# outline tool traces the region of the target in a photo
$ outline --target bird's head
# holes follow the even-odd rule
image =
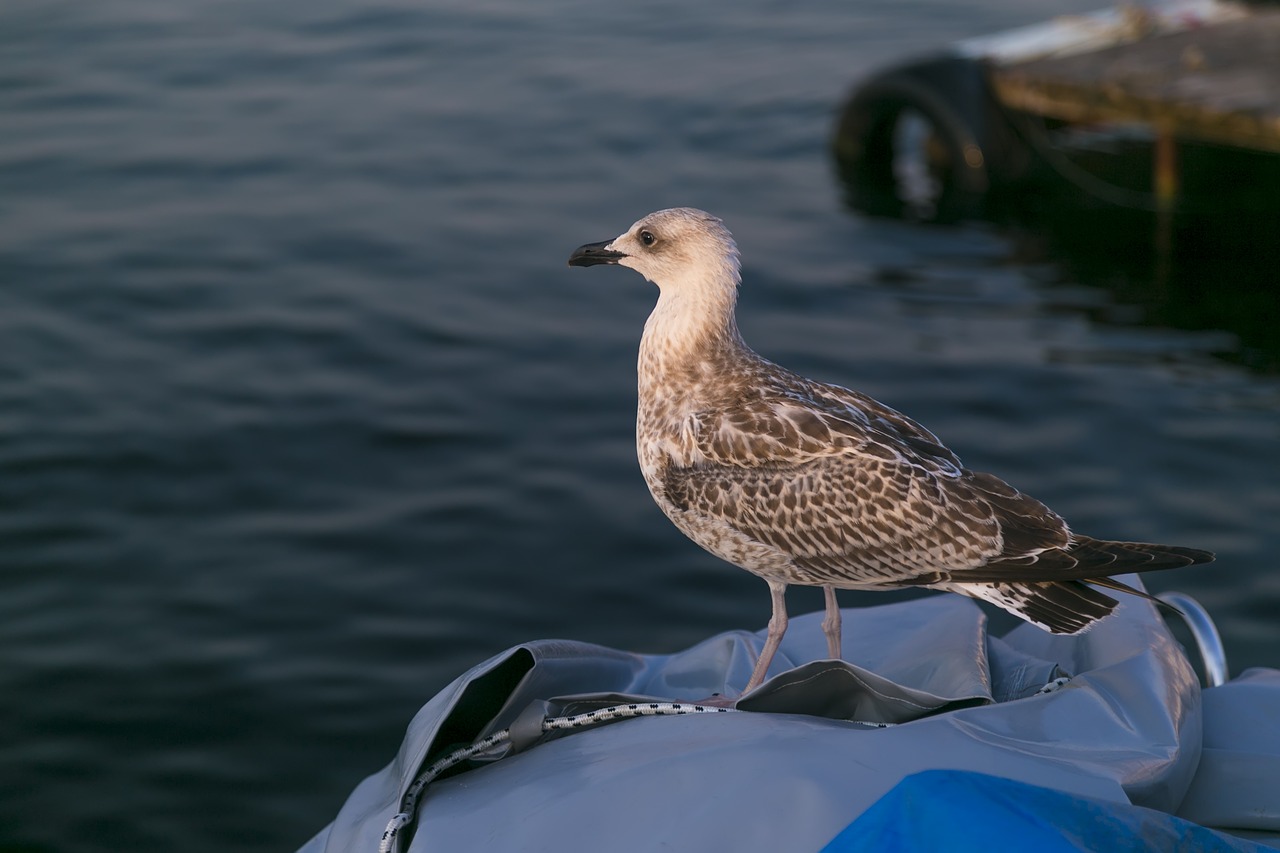
[[[569,266],[589,266],[601,264],[614,264],[631,268],[665,291],[670,290],[705,289],[711,287],[736,289],[739,279],[738,249],[730,233],[719,219],[703,211],[691,208],[672,208],[651,213],[635,223],[624,233],[613,240],[586,244],[574,251],[568,260]]]

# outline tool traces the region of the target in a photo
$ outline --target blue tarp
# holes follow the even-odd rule
[[[932,770],[906,777],[823,848],[822,853],[988,853],[999,850],[1023,850],[1041,853],[1272,853],[1269,847],[1224,834],[1162,812],[1128,804],[1071,795],[1044,787],[970,771]]]

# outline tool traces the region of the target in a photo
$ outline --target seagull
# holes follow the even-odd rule
[[[632,269],[660,288],[657,302],[644,327],[638,358],[637,454],[645,482],[658,506],[680,531],[709,552],[764,579],[771,592],[772,610],[763,647],[743,694],[761,685],[787,628],[786,586],[822,586],[825,599],[824,632],[832,659],[841,655],[841,619],[835,589],[932,588],[985,600],[1055,634],[1079,634],[1110,614],[1119,602],[1094,587],[1151,597],[1109,576],[1122,573],[1174,568],[1213,561],[1213,553],[1185,547],[1100,540],[1074,533],[1057,513],[991,474],[972,471],[930,431],[908,417],[862,393],[803,377],[757,355],[741,338],[734,316],[741,273],[736,243],[720,219],[694,208],[674,208],[648,214],[615,239],[582,245],[568,259],[569,266],[617,265]]]

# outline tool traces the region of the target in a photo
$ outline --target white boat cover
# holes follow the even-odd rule
[[[1259,668],[1203,693],[1181,649],[1150,602],[1128,597],[1114,615],[1079,637],[1054,636],[1025,624],[1002,637],[990,636],[982,609],[965,597],[946,595],[844,612],[844,661],[828,661],[818,613],[794,618],[765,684],[735,703],[744,712],[648,717],[543,735],[540,720],[629,702],[702,700],[746,684],[764,633],[729,632],[672,655],[642,655],[570,641],[545,640],[514,647],[465,673],[427,703],[413,720],[393,763],[359,784],[332,823],[301,848],[301,853],[376,851],[389,820],[401,809],[406,791],[425,764],[494,732],[514,727],[509,754],[432,782],[397,843],[409,851],[787,851],[854,850],[840,843],[872,830],[881,850],[936,850],[937,835],[911,847],[911,832],[885,838],[883,816],[920,814],[909,804],[953,790],[952,805],[1024,797],[1040,789],[1085,805],[1075,819],[1093,821],[1106,806],[1150,838],[1150,814],[1168,817],[1170,837],[1186,837],[1174,816],[1271,843],[1280,837],[1280,671]],[[949,827],[954,842],[982,830],[1011,841],[996,808]],[[1074,813],[1050,799],[1041,822],[1052,832],[1070,824]],[[1205,831],[1224,844],[1179,849],[1251,850],[1252,844]],[[1036,786],[1011,794],[991,785],[1008,781]],[[857,819],[905,779],[905,784],[860,823]]]

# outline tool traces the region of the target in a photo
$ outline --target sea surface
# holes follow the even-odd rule
[[[653,507],[634,461],[635,348],[657,291],[629,270],[566,268],[576,245],[614,237],[651,209],[691,204],[722,216],[745,257],[739,325],[757,351],[798,371],[869,392],[933,428],[970,466],[999,474],[1095,536],[1176,542],[1216,550],[1218,563],[1149,577],[1151,589],[1182,589],[1209,607],[1226,640],[1231,669],[1280,664],[1280,380],[1256,334],[1277,328],[1275,279],[1254,258],[1186,253],[1172,261],[1195,286],[1172,318],[1127,248],[1082,258],[1027,232],[978,223],[946,227],[867,217],[846,206],[828,150],[835,117],[852,84],[878,69],[965,38],[1096,6],[1096,2],[670,2],[319,0],[4,0],[0,19],[0,851],[292,851],[326,824],[358,781],[389,762],[414,711],[463,670],[523,640],[563,637],[656,654],[678,650],[721,630],[763,627],[770,610],[765,585],[690,545]],[[1247,331],[1202,307],[1248,276],[1257,278]],[[819,593],[794,590],[792,612],[819,609]],[[846,607],[885,602],[894,596],[844,594]]]

